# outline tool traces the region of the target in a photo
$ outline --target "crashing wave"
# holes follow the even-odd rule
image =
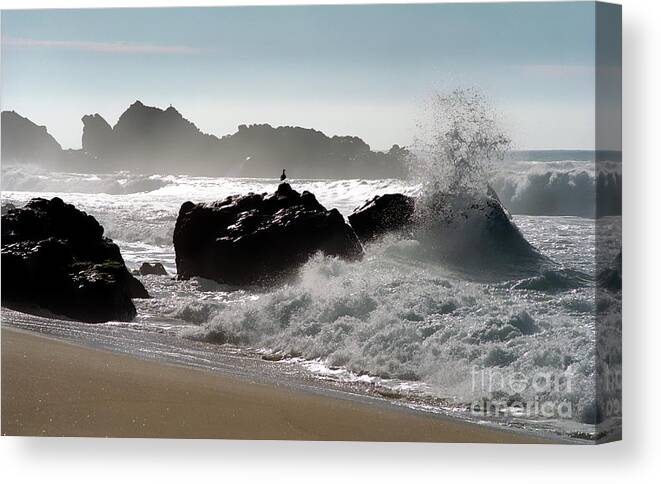
[[[357,265],[317,255],[301,270],[300,281],[260,295],[248,304],[193,302],[184,305],[175,313],[198,328],[186,330],[185,336],[206,341],[269,349],[276,353],[320,361],[327,366],[340,366],[359,374],[423,382],[435,396],[456,398],[460,403],[491,396],[487,389],[475,388],[470,372],[497,370],[508,377],[520,372],[542,371],[572,377],[573,391],[561,396],[571,400],[578,414],[593,401],[590,396],[594,386],[590,375],[594,370],[592,334],[589,324],[590,313],[571,317],[557,314],[555,296],[541,300],[503,297],[508,288],[485,291],[482,284],[469,282],[416,259],[415,246],[405,239],[387,238],[370,246],[365,260]],[[532,393],[526,397],[544,398],[544,394]],[[584,287],[585,297],[589,298],[589,289]],[[587,323],[577,325],[575,317]]]
[[[459,89],[447,94],[434,96],[430,106],[430,119],[421,125],[421,132],[410,160],[410,171],[413,178],[419,182],[421,188],[415,204],[415,222],[414,235],[422,244],[428,255],[461,268],[479,273],[492,272],[495,267],[501,275],[523,274],[540,269],[540,264],[551,263],[529,243],[511,219],[509,214],[488,182],[496,161],[503,160],[510,146],[510,140],[500,128],[497,117],[481,93],[473,89]]]
[[[123,172],[111,174],[101,174],[97,175],[78,173],[46,172],[36,168],[31,168],[23,166],[9,165],[2,168],[1,187],[3,191],[39,192],[76,193],[98,193],[114,195],[120,195],[155,191],[169,184],[168,180],[157,175],[148,176]]]
[[[618,164],[612,163],[609,171],[604,171],[595,176],[594,162],[576,161],[569,160],[557,162],[536,162],[532,161],[509,163],[504,163],[490,182],[506,207],[514,214],[543,215],[557,215],[590,217],[621,214],[621,196],[622,180]]]
[[[427,255],[464,271],[471,272],[484,278],[510,278],[538,272],[543,268],[553,266],[553,262],[541,253],[526,239],[497,198],[487,195],[437,193],[416,203],[416,213],[417,225],[413,231],[416,239],[420,241]]]

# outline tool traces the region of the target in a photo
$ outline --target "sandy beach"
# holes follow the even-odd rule
[[[9,328],[2,328],[2,434],[20,436],[89,436],[188,438],[269,439],[400,441],[523,443],[545,443],[543,439],[422,414],[377,403],[372,404],[310,393],[272,384],[257,383],[224,374],[140,359],[135,357],[76,345]]]

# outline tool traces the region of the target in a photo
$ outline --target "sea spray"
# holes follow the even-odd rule
[[[425,119],[418,124],[419,133],[413,144],[413,154],[409,160],[409,172],[412,178],[423,185],[423,194],[433,194],[438,192],[461,193],[485,193],[489,176],[493,169],[494,161],[503,159],[510,147],[510,139],[499,126],[496,115],[481,92],[475,89],[457,89],[447,94],[443,93],[435,93],[429,102]]]
[[[414,219],[414,236],[422,245],[430,259],[488,278],[517,276],[539,271],[540,265],[550,262],[525,239],[489,184],[494,162],[503,159],[510,145],[510,139],[499,126],[496,115],[483,94],[474,89],[458,89],[446,94],[435,94],[430,101],[427,120],[419,125],[420,133],[410,159],[412,179],[420,183],[421,189],[416,201]]]
[[[491,256],[503,261],[503,253],[513,255],[518,275],[539,271],[538,261],[548,261],[534,250],[486,191],[493,161],[502,158],[510,142],[499,129],[494,116],[479,92],[461,89],[446,96],[436,96],[431,134],[416,152],[411,186],[419,186],[416,208],[420,230],[414,240],[392,234],[370,245],[364,262],[350,263],[316,255],[301,269],[298,281],[262,294],[249,304],[220,304],[198,328],[184,330],[187,337],[214,342],[268,349],[278,354],[299,357],[328,366],[339,366],[358,374],[420,382],[437,397],[467,403],[504,396],[511,400],[522,399],[533,404],[548,400],[580,410],[593,406],[590,314],[582,309],[590,304],[591,289],[578,285],[557,287],[557,291],[573,290],[571,301],[530,288],[512,293],[512,283],[486,283],[428,257],[430,245],[467,267],[472,260],[474,268],[498,280],[512,276],[485,266]],[[570,386],[549,385],[543,387],[533,380],[511,389],[504,385],[475,386],[475,372],[497,377],[503,382],[516,380],[520,374],[543,376],[554,381],[571,382]],[[564,412],[558,417],[580,419],[574,414]],[[198,324],[199,311],[193,311],[192,323]],[[449,227],[462,225],[448,237]],[[176,314],[183,317],[190,313],[183,309]]]
[[[437,232],[447,232],[446,227],[451,226],[461,233],[456,235],[441,248],[440,252],[449,252],[454,247],[460,247],[463,241],[479,239],[484,236],[480,220],[468,220],[468,213],[475,204],[484,204],[488,190],[488,182],[495,160],[502,160],[510,146],[510,140],[498,125],[495,113],[482,93],[476,89],[456,89],[448,93],[435,93],[428,103],[425,119],[418,124],[419,134],[415,139],[413,153],[409,159],[409,171],[411,178],[422,187],[416,202],[416,217],[418,225],[429,228],[433,238],[440,240]],[[421,234],[428,239],[429,234]]]

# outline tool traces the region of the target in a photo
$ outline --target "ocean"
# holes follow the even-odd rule
[[[420,256],[420,241],[392,234],[366,246],[366,256],[358,263],[315,255],[301,269],[297,281],[276,288],[224,286],[204,279],[177,280],[172,234],[181,203],[218,200],[232,194],[274,192],[278,179],[192,177],[180,175],[144,175],[125,172],[107,174],[53,173],[23,166],[2,166],[2,204],[19,205],[34,197],[59,197],[94,216],[119,247],[129,269],[136,269],[145,261],[161,261],[171,276],[140,276],[152,299],[135,301],[139,316],[132,322],[95,325],[31,316],[3,309],[2,323],[104,348],[211,369],[378,400],[422,411],[580,441],[597,438],[594,420],[598,405],[594,378],[600,363],[595,357],[597,332],[595,315],[599,308],[621,306],[621,295],[595,295],[595,226],[593,199],[595,181],[594,162],[577,156],[575,160],[510,160],[502,163],[491,182],[527,240],[558,265],[552,272],[516,278],[466,273]],[[292,172],[290,182],[295,190],[310,190],[326,208],[337,208],[345,217],[374,195],[389,193],[419,194],[421,185],[403,180],[297,180]],[[617,255],[621,220],[617,215],[598,219],[612,235],[613,243],[605,247],[609,257]],[[606,331],[619,332],[619,319],[613,316]],[[568,284],[567,274],[582,275]]]

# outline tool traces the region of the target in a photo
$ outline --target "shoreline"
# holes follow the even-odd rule
[[[423,442],[560,443],[554,439],[491,427],[375,402],[333,396],[221,372],[194,368],[76,344],[27,331],[2,326],[2,434],[20,436],[65,436],[260,439],[275,440],[329,440]]]

